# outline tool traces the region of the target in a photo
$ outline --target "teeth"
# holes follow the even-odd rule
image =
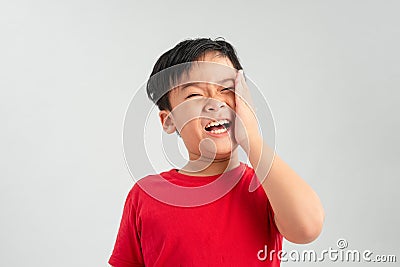
[[[222,120],[221,120],[209,123],[210,124],[206,125],[206,128],[214,126],[218,126],[224,124],[228,124],[229,122],[228,120],[224,119]]]
[[[214,130],[210,131],[211,133],[216,134],[220,134],[227,131],[224,127],[223,129]]]

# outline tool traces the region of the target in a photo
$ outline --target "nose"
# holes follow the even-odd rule
[[[220,101],[216,99],[210,98],[207,102],[205,106],[205,110],[208,112],[216,112],[222,109],[226,108],[227,104],[224,102]]]

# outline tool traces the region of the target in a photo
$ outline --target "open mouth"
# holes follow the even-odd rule
[[[209,132],[215,134],[221,134],[227,132],[231,125],[231,123],[230,121],[226,119],[221,119],[223,120],[213,121],[211,122],[206,125],[204,129]]]

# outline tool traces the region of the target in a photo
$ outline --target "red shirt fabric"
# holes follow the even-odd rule
[[[108,263],[115,267],[154,266],[265,266],[280,267],[280,261],[277,256],[282,247],[282,236],[279,232],[274,222],[274,214],[266,194],[261,185],[255,190],[248,190],[253,182],[254,170],[246,164],[240,162],[239,166],[227,172],[224,179],[237,181],[226,194],[207,204],[189,207],[172,205],[163,201],[153,193],[164,187],[158,178],[147,176],[135,183],[127,196],[115,245]],[[195,187],[200,188],[221,179],[220,175],[206,176],[192,176],[179,173],[175,168],[156,176],[169,183],[183,187]],[[259,258],[265,255],[265,247],[268,254],[273,249],[276,253]],[[171,195],[176,198],[177,193],[171,190]]]

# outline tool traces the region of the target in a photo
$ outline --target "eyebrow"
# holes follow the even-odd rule
[[[183,90],[190,86],[198,85],[206,82],[188,82],[190,83],[186,83],[181,86],[180,87],[181,90]],[[214,82],[211,84],[215,84],[220,85],[226,82],[231,81],[234,83],[234,79],[232,78],[228,78],[224,79],[214,83]]]

